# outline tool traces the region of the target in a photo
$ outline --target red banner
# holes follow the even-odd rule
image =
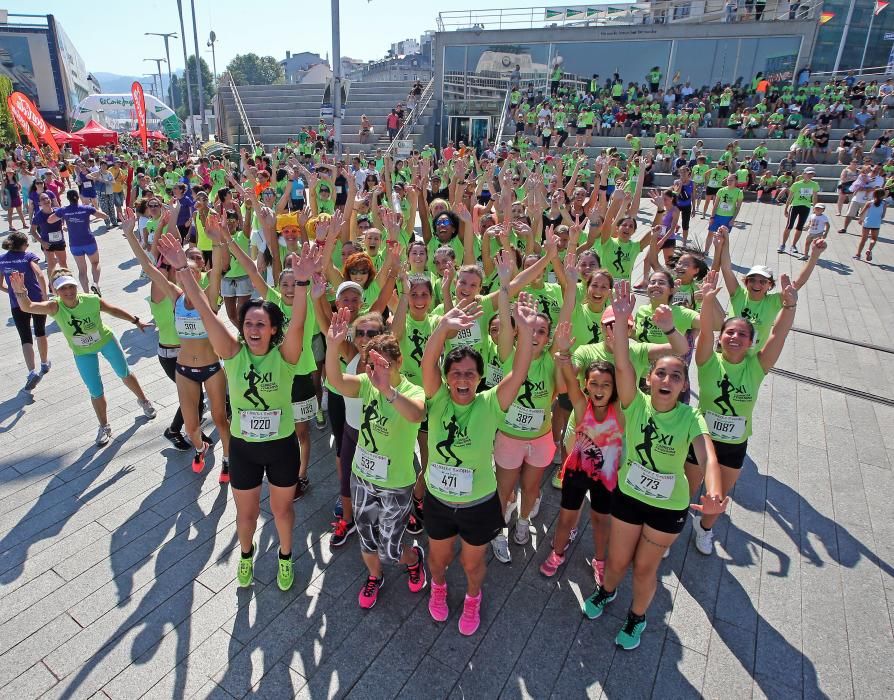
[[[132,85],[132,95],[143,148],[147,152],[148,134],[145,101],[142,85],[136,81]]]
[[[20,130],[26,135],[33,146],[39,150],[39,144],[35,137],[33,132],[27,119],[24,115],[17,110],[13,100],[13,96],[11,94],[7,99],[8,106],[10,113],[13,117],[14,123],[17,122]]]
[[[8,106],[21,125],[23,120],[33,128],[37,135],[58,155],[60,151],[59,147],[51,133],[49,127],[44,120],[36,107],[27,96],[18,92],[13,92],[8,99]]]
[[[890,3],[886,1],[880,0],[875,3],[875,7],[874,14],[876,16],[886,8]]]

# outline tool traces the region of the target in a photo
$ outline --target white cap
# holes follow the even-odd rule
[[[362,296],[363,292],[363,289],[361,285],[355,282],[351,281],[343,281],[338,287],[336,291],[336,299],[340,297],[344,291],[352,289]]]
[[[53,280],[53,286],[54,290],[58,290],[65,286],[70,285],[77,286],[77,281],[71,276],[60,276]]]
[[[756,265],[751,268],[745,275],[746,278],[752,276],[759,276],[767,278],[765,279],[773,280],[774,276],[772,271],[769,267],[762,265]]]

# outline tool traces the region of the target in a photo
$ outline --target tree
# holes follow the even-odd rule
[[[267,85],[283,82],[285,77],[283,68],[273,56],[259,56],[253,53],[242,55],[238,55],[233,58],[226,68],[237,85]]]
[[[7,99],[10,94],[14,91],[12,82],[7,76],[0,76],[0,138],[4,143],[14,142],[17,138],[12,116],[8,108]]]
[[[174,75],[171,83],[174,96],[174,101],[177,106],[176,112],[181,118],[185,118],[187,111],[186,107],[187,99],[185,78]],[[200,58],[199,63],[202,76],[203,88],[206,108],[209,108],[215,91],[211,72],[205,60]],[[188,58],[188,69],[192,99],[192,108],[190,114],[199,115],[199,97],[195,69],[195,55]]]

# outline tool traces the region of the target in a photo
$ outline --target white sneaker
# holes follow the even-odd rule
[[[102,446],[107,445],[111,438],[112,434],[110,425],[99,426],[95,442],[97,446]]]
[[[695,542],[695,546],[698,551],[705,555],[710,555],[714,553],[713,540],[713,530],[704,530],[701,525],[701,518],[699,517],[694,524]]]
[[[516,493],[516,500],[508,502],[506,507],[504,511],[504,522],[508,525],[510,521],[513,512],[518,506],[520,499],[520,494]]]
[[[790,249],[790,253],[793,255],[799,255],[799,252],[796,246],[792,245]]]
[[[519,545],[526,545],[530,540],[530,521],[520,518],[518,518],[516,522],[513,537],[514,542]]]
[[[145,416],[150,419],[156,418],[157,413],[151,402],[148,400],[138,400],[138,404],[143,411]]]
[[[539,513],[541,502],[541,498],[539,495],[537,499],[536,499],[529,516],[528,520],[532,520],[537,517]]]
[[[784,245],[780,245],[777,250],[778,253],[784,253],[785,251],[785,247]]]
[[[511,554],[509,550],[507,536],[501,532],[490,542],[496,559],[502,563],[511,563]]]

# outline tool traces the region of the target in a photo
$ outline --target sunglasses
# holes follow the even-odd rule
[[[356,338],[363,337],[370,338],[374,338],[382,334],[384,330],[378,329],[368,329],[370,330],[357,329],[354,334]]]
[[[348,270],[348,275],[354,275],[369,274],[369,269],[365,268],[352,268]]]
[[[452,225],[452,223],[449,218],[444,218],[436,221],[436,226],[439,227],[448,227]]]

